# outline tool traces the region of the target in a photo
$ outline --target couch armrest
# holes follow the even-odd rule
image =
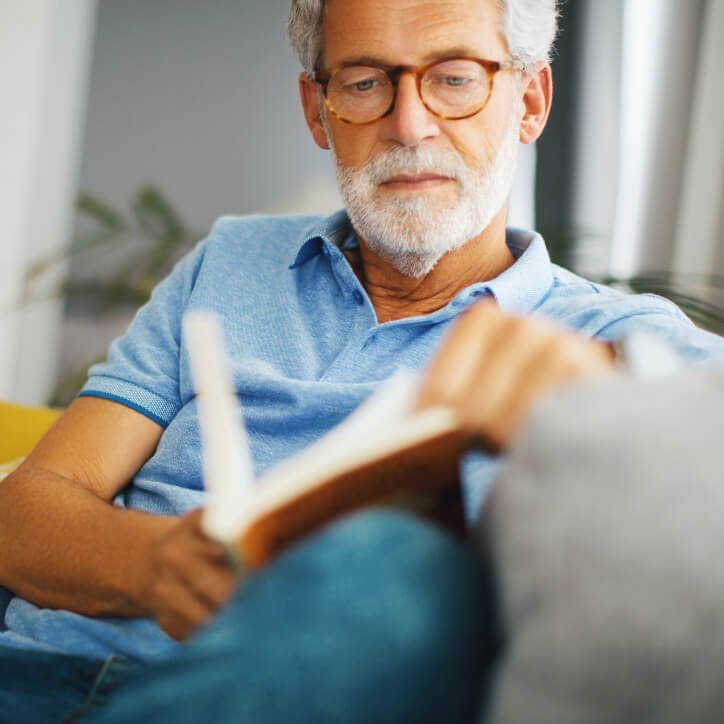
[[[27,455],[48,429],[61,414],[61,410],[24,406],[0,401],[0,464],[7,463]]]

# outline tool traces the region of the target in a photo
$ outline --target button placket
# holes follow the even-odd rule
[[[358,278],[351,267],[343,252],[335,248],[336,249],[330,250],[330,261],[335,275],[340,285],[346,293],[350,294],[357,305],[363,305],[365,296],[360,287],[360,283]]]

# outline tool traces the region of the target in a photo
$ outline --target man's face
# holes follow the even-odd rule
[[[481,113],[464,120],[442,120],[429,113],[419,98],[412,74],[402,74],[392,114],[366,125],[347,124],[328,113],[324,114],[326,135],[333,152],[340,188],[356,229],[373,250],[390,259],[400,271],[414,277],[427,273],[441,255],[480,233],[503,206],[512,180],[518,141],[519,103],[514,102],[516,86],[511,73],[498,73],[489,102]],[[323,69],[363,59],[384,66],[421,66],[451,54],[502,61],[509,58],[499,28],[495,0],[328,0],[324,21]]]

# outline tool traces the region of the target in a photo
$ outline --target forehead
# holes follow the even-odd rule
[[[323,24],[323,48],[324,66],[329,67],[356,57],[371,57],[389,65],[412,65],[425,63],[452,50],[468,51],[463,54],[492,59],[504,59],[506,48],[499,26],[499,14],[496,0],[326,0]]]

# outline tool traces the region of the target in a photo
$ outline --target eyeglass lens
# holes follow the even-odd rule
[[[427,70],[422,77],[420,84],[421,97],[426,106],[435,114],[449,118],[460,118],[479,111],[485,103],[490,91],[489,73],[478,63],[463,59],[441,61]],[[383,116],[391,107],[395,94],[395,86],[386,72],[379,68],[363,66],[342,67],[331,76],[327,88],[327,99],[333,111],[341,117],[355,123],[369,122]]]

